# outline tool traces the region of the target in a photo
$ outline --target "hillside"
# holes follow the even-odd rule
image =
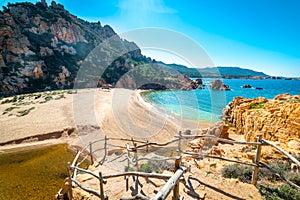
[[[262,72],[258,72],[253,70],[237,67],[216,67],[196,68],[189,68],[183,65],[173,64],[166,64],[162,62],[159,62],[160,65],[171,70],[175,70],[182,74],[186,74],[187,76],[196,78],[197,77],[208,77],[215,78],[219,77],[228,78],[245,78],[258,77],[256,76],[262,77],[266,77],[270,76]]]
[[[28,2],[12,4],[8,3],[0,12],[0,96],[57,89],[66,89],[75,87],[93,87],[107,85],[114,87],[137,88],[148,88],[161,89],[168,88],[173,89],[192,88],[188,85],[192,82],[187,77],[181,76],[177,73],[171,73],[166,71],[150,59],[141,54],[141,51],[135,43],[126,41],[118,36],[110,26],[106,25],[103,26],[100,22],[95,23],[91,23],[78,18],[65,9],[63,5],[55,3],[53,0],[50,6],[44,1],[33,4]]]
[[[217,69],[220,73],[222,75],[239,76],[248,76],[252,77],[257,76],[267,77],[268,75],[262,72],[258,72],[253,70],[237,67],[217,67]],[[213,71],[214,71],[214,69],[206,68],[202,69],[208,72]]]

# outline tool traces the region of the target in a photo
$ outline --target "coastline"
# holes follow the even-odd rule
[[[156,105],[149,100],[146,96],[146,95],[141,94],[144,92],[148,92],[150,91],[140,90],[138,93],[140,101],[140,103],[141,103],[150,108],[155,112],[160,115],[162,115],[169,119],[171,121],[176,124],[179,124],[181,130],[185,130],[187,129],[197,131],[195,130],[206,128],[217,123],[219,121],[202,120],[198,119],[189,119],[183,118],[179,115],[172,113],[169,112],[160,107],[161,106]],[[145,96],[144,98],[142,97]]]
[[[1,138],[0,143],[5,144],[0,146],[0,153],[11,151],[16,151],[28,148],[33,149],[36,147],[66,143],[70,146],[81,146],[89,140],[94,140],[97,131],[98,138],[100,133],[109,137],[130,138],[130,136],[137,138],[153,140],[166,141],[171,138],[181,130],[189,126],[205,128],[212,124],[200,122],[200,127],[198,121],[188,120],[183,120],[177,119],[159,110],[159,108],[144,100],[141,95],[142,90],[111,89],[111,90],[93,89],[78,90],[78,94],[65,94],[65,98],[55,100],[42,104],[35,102],[34,105],[35,109],[27,115],[22,117],[1,115],[0,134]],[[75,120],[73,103],[80,98],[75,96],[82,93],[82,97],[92,95],[95,101],[91,108],[94,113],[93,120],[89,121],[85,118],[86,121]],[[116,107],[117,101],[112,100],[121,95],[128,97],[128,103],[123,107]],[[6,109],[12,107],[11,103],[6,104],[0,104],[0,112],[3,113]],[[144,130],[145,134],[135,135],[131,135],[127,133],[128,127],[133,131],[139,132]],[[132,128],[133,123],[137,126],[136,130]],[[25,104],[24,108],[29,107]],[[96,119],[93,123],[94,118]]]

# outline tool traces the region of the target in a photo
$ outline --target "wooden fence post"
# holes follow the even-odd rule
[[[175,186],[173,190],[173,196],[172,200],[178,200],[180,196],[179,193],[179,181],[178,181]],[[179,158],[175,160],[175,171],[179,169],[181,164],[181,157],[179,157]]]
[[[135,156],[136,166],[136,170],[139,171],[140,169],[138,163],[138,156],[137,147],[137,143],[134,143],[134,150]]]
[[[139,192],[139,178],[138,180],[139,176],[136,176],[135,185],[135,190],[136,194],[135,194],[136,196]]]
[[[149,141],[147,139],[147,143],[145,144],[147,144],[146,149],[147,154],[149,152],[149,148],[148,145]]]
[[[257,184],[258,173],[259,167],[259,163],[261,155],[261,146],[262,148],[261,144],[257,146],[256,155],[255,154],[255,159],[254,161],[257,166],[254,167],[252,175],[252,183],[255,187]],[[257,138],[258,142],[262,143],[262,135],[258,135]]]
[[[129,189],[129,181],[130,175],[129,177],[125,176],[126,187],[126,191],[130,190]]]
[[[103,185],[103,181],[102,172],[99,172],[99,176],[100,186],[100,198],[101,200],[105,200],[104,189]]]
[[[90,142],[89,144],[90,150],[89,148],[90,151],[90,155],[91,162],[92,166],[94,163],[92,151],[92,142]]]
[[[105,158],[107,155],[107,136],[105,134],[105,140],[104,144],[105,152]]]
[[[128,159],[127,157],[127,170],[129,170],[130,162],[130,156],[129,145],[127,144],[125,145],[126,147]]]
[[[71,187],[74,187],[75,185],[72,180],[73,176],[73,170],[71,168],[71,163],[70,162],[66,163],[68,164],[68,168],[67,166],[68,171],[68,175],[71,183]]]
[[[181,152],[181,145],[182,133],[183,132],[179,131],[179,135],[178,148],[179,152]],[[180,154],[181,156],[181,153]]]
[[[72,176],[71,163],[70,162],[66,163],[68,164],[68,168],[67,166],[68,171],[68,175],[71,181]]]

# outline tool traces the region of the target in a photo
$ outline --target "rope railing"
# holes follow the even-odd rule
[[[172,180],[172,184],[167,183],[153,198],[142,196],[148,199],[162,199],[170,194],[171,190],[173,190],[173,199],[179,199],[179,185],[178,181],[180,181],[186,169],[180,166],[181,158],[182,155],[211,158],[236,163],[253,167],[252,182],[253,186],[257,184],[258,171],[261,166],[269,170],[296,189],[300,190],[300,187],[287,179],[281,174],[278,173],[268,165],[260,161],[261,149],[264,146],[271,146],[273,147],[286,156],[300,167],[300,162],[295,158],[271,142],[266,140],[262,140],[260,135],[257,142],[251,142],[237,141],[228,139],[220,138],[215,135],[208,134],[196,135],[183,135],[180,131],[173,140],[163,143],[153,142],[122,138],[108,138],[106,135],[105,138],[93,141],[83,147],[82,150],[77,153],[73,161],[69,166],[69,170],[70,178],[74,184],[78,185],[82,189],[95,195],[103,199],[105,195],[100,192],[84,187],[81,183],[76,180],[77,173],[80,172],[89,174],[98,179],[101,187],[103,191],[104,184],[106,183],[105,179],[115,178],[122,176],[126,177],[131,176],[150,178],[163,179],[167,180],[176,179],[176,181]],[[186,151],[181,149],[182,140],[196,139],[197,138],[208,138],[213,139],[217,142],[221,142],[229,144],[248,145],[256,146],[256,155],[253,163],[202,153],[198,153],[190,151]],[[109,154],[108,149],[110,147],[116,148],[113,150],[124,151],[113,160],[115,160],[125,157],[122,162],[127,161],[127,167],[134,166],[137,171],[133,172],[127,172],[101,176],[90,171],[79,167],[86,160],[90,157],[91,162],[93,163],[94,159],[93,155],[95,152],[104,151],[102,159],[98,162],[96,167],[104,164]],[[151,173],[140,172],[139,161],[167,161],[170,160],[175,160],[175,168],[177,170],[173,176]],[[137,153],[142,150],[148,152],[150,148],[165,147],[174,143],[178,143],[177,150],[178,156],[168,157],[153,157],[155,158],[143,157]],[[112,144],[108,144],[108,141],[124,141],[128,142],[123,146]],[[95,145],[100,142],[104,142],[104,147],[93,149]],[[84,154],[86,154],[80,162],[79,160],[80,156]],[[89,154],[84,153],[89,149]],[[132,146],[128,145],[132,142]],[[137,183],[135,187],[139,187]],[[179,169],[184,169],[179,172]],[[169,185],[169,187],[165,186]]]

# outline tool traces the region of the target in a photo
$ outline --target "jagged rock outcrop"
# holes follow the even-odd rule
[[[220,80],[214,80],[210,85],[211,89],[218,90],[231,90],[229,86],[225,84]]]
[[[146,58],[142,55],[140,50],[135,44],[122,39],[118,37],[111,27],[107,25],[103,26],[99,23],[90,23],[80,19],[69,13],[62,5],[57,4],[53,1],[49,7],[46,2],[38,2],[34,4],[26,2],[24,3],[9,4],[0,11],[0,91],[0,95],[6,95],[25,92],[36,91],[46,88],[59,89],[63,87],[68,88],[73,87],[74,81],[79,67],[88,54],[101,42],[111,37],[115,37],[127,53],[130,54],[130,59],[136,61],[144,61]]]
[[[211,153],[215,155],[218,154],[217,148],[215,146],[219,145],[217,144],[219,143],[215,140],[211,138],[198,138],[189,142],[189,146],[193,151],[198,152],[204,152],[211,151]],[[219,122],[217,123],[205,130],[204,131],[203,129],[201,134],[213,135],[220,138],[229,139],[229,134],[228,132],[229,126],[223,122]]]
[[[204,89],[204,87],[203,82],[201,78],[196,78],[198,79],[193,80],[191,84],[193,89]]]
[[[277,96],[272,100],[261,97],[253,99],[238,97],[233,100],[233,102],[229,103],[223,111],[223,118],[233,126],[236,128],[236,132],[244,135],[247,142],[248,141],[256,141],[257,135],[262,134],[264,139],[277,142],[292,151],[293,150],[300,153],[300,95],[293,96],[288,94],[282,94]]]
[[[22,3],[9,4],[0,12],[0,95],[12,95],[18,93],[33,92],[46,89],[52,89],[73,88],[74,84],[78,87],[91,87],[102,86],[98,80],[103,80],[103,84],[120,87],[135,88],[142,88],[141,81],[143,79],[149,81],[144,84],[145,88],[154,89],[166,88],[167,89],[194,89],[197,85],[187,78],[182,78],[180,76],[162,68],[155,68],[155,65],[150,58],[143,56],[139,48],[135,43],[124,40],[119,37],[109,25],[102,26],[100,22],[94,23],[90,23],[76,17],[65,10],[63,5],[52,2],[50,6],[44,1],[34,4],[26,2]],[[127,75],[122,79],[123,75],[136,68],[141,70],[135,70],[134,75]],[[77,73],[83,65],[85,70],[81,70],[79,77]],[[148,70],[148,67],[156,69]]]

